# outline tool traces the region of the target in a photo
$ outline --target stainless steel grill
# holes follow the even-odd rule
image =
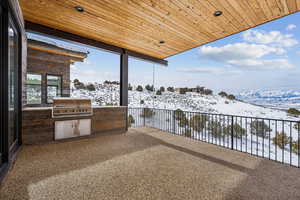
[[[74,98],[54,98],[53,101],[53,107],[52,114],[53,118],[70,117],[90,116],[94,113],[93,112],[92,108],[91,101],[90,99]]]

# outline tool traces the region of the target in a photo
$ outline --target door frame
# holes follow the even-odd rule
[[[0,172],[0,184],[7,172],[11,164],[14,160],[17,152],[22,143],[21,131],[22,121],[22,33],[22,26],[18,18],[18,14],[17,14],[13,4],[18,2],[14,0],[6,0],[4,1],[0,0],[0,36],[1,40],[0,45],[0,107],[0,149],[2,153],[1,159]],[[16,127],[15,129],[17,137],[15,146],[10,149],[9,142],[9,129],[8,125],[9,121],[8,117],[9,109],[8,95],[9,93],[8,65],[9,35],[8,37],[9,17],[16,30],[15,30],[18,38],[17,45],[18,47],[17,52],[18,56],[17,61],[17,76],[15,82],[16,86],[17,86],[15,107],[16,111]]]

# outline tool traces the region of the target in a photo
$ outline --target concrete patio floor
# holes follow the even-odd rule
[[[85,199],[144,199],[215,199],[225,199],[229,200],[238,199],[300,199],[300,169],[284,165],[267,160],[198,141],[149,128],[130,128],[127,134],[117,135],[109,135],[92,138],[54,144],[31,146],[24,146],[13,168],[9,173],[0,190],[0,199],[7,200],[13,199],[22,200],[62,199],[66,200]]]

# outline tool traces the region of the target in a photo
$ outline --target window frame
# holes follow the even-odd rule
[[[53,76],[60,77],[60,97],[62,97],[63,85],[62,87],[63,81],[63,75],[58,74],[46,73],[45,78],[46,82],[45,87],[45,97],[46,95],[45,99],[46,101],[45,103],[49,105],[53,104],[53,102],[51,103],[49,103],[48,98],[48,86],[54,86],[52,85],[48,85],[48,76]]]
[[[19,16],[14,8],[15,6],[13,1],[10,0],[6,1],[0,1],[0,37],[1,35],[0,50],[0,132],[4,134],[0,134],[0,147],[1,153],[0,177],[0,183],[2,181],[15,157],[17,152],[19,148],[22,144],[22,133],[21,135],[22,127],[22,60],[23,38],[24,29],[21,23]],[[15,29],[15,33],[18,38],[16,42],[17,48],[17,57],[15,58],[16,64],[16,71],[15,82],[16,86],[15,90],[16,98],[14,103],[15,105],[15,113],[16,117],[15,121],[16,125],[15,129],[16,139],[13,145],[9,145],[9,121],[8,117],[9,109],[9,97],[8,99],[9,91],[9,80],[8,76],[9,52],[8,53],[9,47],[9,32],[8,30],[9,26],[9,22],[11,22]]]

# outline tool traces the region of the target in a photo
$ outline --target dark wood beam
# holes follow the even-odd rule
[[[128,106],[128,54],[124,53],[123,52],[120,56],[120,106]]]
[[[161,65],[167,66],[168,65],[168,61],[150,56],[146,55],[133,51],[116,46],[108,44],[98,41],[91,39],[85,38],[81,36],[67,32],[55,29],[45,26],[27,21],[25,21],[25,28],[27,31],[37,33],[56,38],[61,39],[67,41],[71,41],[77,43],[86,45],[98,48],[107,51],[120,54],[126,52],[127,55],[135,58],[154,63]]]
[[[161,65],[168,66],[168,61],[163,59],[159,59],[146,55],[135,52],[134,51],[126,50],[126,53],[131,57],[137,58],[138,59],[147,61],[157,64]]]

